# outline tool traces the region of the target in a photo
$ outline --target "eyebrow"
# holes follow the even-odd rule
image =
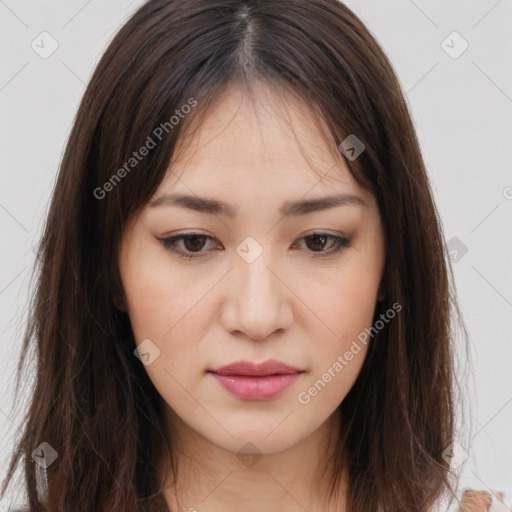
[[[292,216],[305,215],[314,212],[330,209],[335,207],[350,206],[368,207],[367,203],[362,197],[352,194],[339,194],[319,198],[307,199],[303,199],[295,201],[285,201],[279,209],[279,213],[284,216]],[[198,196],[176,193],[163,195],[149,202],[149,207],[168,206],[177,206],[208,214],[236,217],[236,210],[228,204],[214,199],[202,198]]]

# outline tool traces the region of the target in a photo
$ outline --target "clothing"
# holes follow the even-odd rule
[[[463,492],[461,503],[454,501],[447,510],[446,512],[508,512],[512,511],[512,504],[511,493],[505,494],[502,492],[493,490],[493,494],[487,491],[471,489],[468,489]]]

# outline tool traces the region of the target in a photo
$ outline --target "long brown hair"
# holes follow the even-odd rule
[[[50,510],[56,512],[127,511],[167,510],[158,485],[155,464],[165,449],[172,455],[163,427],[163,403],[134,352],[136,345],[124,308],[116,254],[127,222],[150,199],[166,173],[181,134],[191,133],[222,91],[233,84],[249,92],[262,81],[279,90],[293,91],[313,108],[328,130],[329,143],[336,148],[353,133],[366,148],[355,161],[341,154],[357,183],[375,195],[385,227],[386,261],[384,272],[385,298],[375,310],[375,319],[397,301],[404,309],[375,336],[355,385],[338,408],[341,423],[331,493],[336,494],[344,467],[349,473],[348,512],[426,511],[449,486],[449,465],[442,453],[454,442],[455,390],[451,310],[459,314],[440,223],[415,131],[400,84],[385,53],[358,17],[338,0],[150,0],[140,7],[119,31],[100,60],[80,104],[61,164],[38,254],[37,282],[18,369],[16,392],[31,349],[37,362],[35,384],[25,423],[2,488],[4,494],[20,459],[31,511]],[[38,470],[31,455],[44,441],[56,450],[59,458],[47,468],[47,496],[40,495]],[[155,144],[142,159],[133,160],[135,151],[149,143],[148,136]]]

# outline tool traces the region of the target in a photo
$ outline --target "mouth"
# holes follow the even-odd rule
[[[247,400],[268,400],[278,396],[295,383],[304,371],[276,360],[268,360],[259,364],[246,361],[241,361],[223,366],[213,370],[208,370],[208,372],[226,391],[240,399]]]

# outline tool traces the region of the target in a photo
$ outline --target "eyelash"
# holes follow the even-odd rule
[[[300,240],[315,237],[322,237],[333,240],[334,244],[330,251],[310,251],[315,255],[312,257],[321,258],[329,256],[339,252],[342,250],[350,247],[352,243],[353,238],[346,238],[337,236],[322,232],[314,232],[298,240]],[[175,243],[189,237],[205,237],[208,239],[215,240],[214,237],[201,233],[190,232],[166,238],[158,238],[162,243],[166,249],[174,253],[183,258],[190,259],[199,257],[206,251],[198,251],[195,253],[184,253],[183,251],[175,249]]]

